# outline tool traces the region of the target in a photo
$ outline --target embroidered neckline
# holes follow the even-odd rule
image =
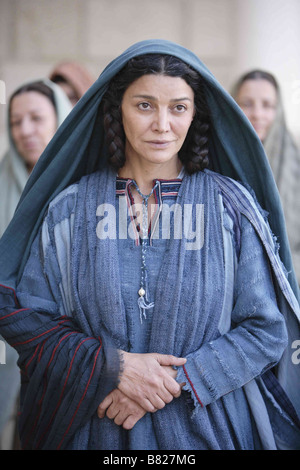
[[[138,292],[138,305],[140,313],[140,319],[141,323],[147,318],[146,311],[154,307],[154,302],[151,302],[148,297],[147,262],[147,251],[148,243],[151,243],[152,223],[154,222],[153,232],[154,231],[162,208],[162,200],[167,197],[176,199],[182,180],[178,178],[171,180],[157,179],[153,181],[153,186],[151,192],[147,195],[143,195],[140,191],[137,184],[133,179],[117,177],[116,182],[116,193],[117,197],[126,196],[129,213],[136,229],[136,245],[141,245],[142,253],[140,288]],[[130,186],[134,186],[142,198],[143,202],[143,211],[142,226],[136,223],[135,203]],[[148,200],[152,193],[155,199],[155,203],[158,208],[151,219],[147,228],[148,220]]]
[[[157,187],[153,190],[153,195],[155,199],[155,203],[158,207],[157,211],[152,214],[152,218],[149,224],[148,231],[148,237],[150,237],[150,244],[151,242],[151,233],[153,233],[160,211],[162,205],[163,199],[167,197],[176,199],[182,182],[182,178],[177,178],[171,180],[159,179],[153,180],[153,188],[158,183]],[[136,215],[134,211],[134,206],[135,202],[130,187],[134,185],[135,182],[130,178],[116,177],[116,193],[117,197],[125,196],[127,200],[127,203],[131,220],[135,223],[137,233],[136,240],[136,246],[140,245],[140,239],[141,227],[136,222]]]

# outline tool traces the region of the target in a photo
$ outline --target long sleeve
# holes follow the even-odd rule
[[[287,336],[284,319],[278,308],[272,282],[271,273],[263,248],[253,228],[246,218],[242,217],[240,253],[236,275],[235,290],[235,300],[231,318],[231,330],[214,340],[204,344],[196,351],[188,355],[186,365],[179,370],[177,378],[178,382],[186,382],[185,388],[191,392],[195,403],[205,406],[209,404],[230,392],[241,387],[276,364],[281,357],[287,342]]]
[[[20,428],[21,441],[23,449],[66,449],[76,431],[89,420],[106,394],[117,385],[118,363],[117,353],[107,349],[102,337],[96,337],[90,334],[71,317],[68,308],[69,304],[62,285],[62,279],[58,274],[59,268],[57,248],[50,243],[46,243],[48,249],[44,249],[47,226],[45,221],[42,230],[34,242],[21,281],[16,290],[1,285],[0,290],[1,301],[0,320],[0,330],[7,342],[17,350],[22,377]]]

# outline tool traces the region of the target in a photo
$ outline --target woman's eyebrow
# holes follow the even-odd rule
[[[134,95],[133,98],[145,99],[154,100],[152,101],[157,101],[157,98],[155,96],[149,95]],[[192,101],[189,97],[182,97],[180,98],[176,98],[169,100],[172,102],[187,101],[185,100]]]

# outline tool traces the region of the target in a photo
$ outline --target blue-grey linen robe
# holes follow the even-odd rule
[[[127,281],[119,277],[119,255],[113,251],[119,240],[98,239],[96,210],[102,203],[115,204],[115,180],[111,172],[100,172],[86,178],[66,190],[52,202],[40,233],[36,239],[16,293],[24,314],[36,319],[26,337],[17,332],[24,324],[22,316],[16,321],[19,312],[6,315],[12,322],[6,328],[15,338],[25,382],[23,389],[20,420],[23,448],[127,449],[131,448],[158,449],[276,449],[277,445],[265,399],[265,385],[254,380],[277,363],[288,345],[284,317],[278,309],[269,263],[259,236],[250,221],[234,208],[210,172],[184,177],[178,196],[183,201],[203,202],[205,214],[205,241],[200,250],[186,250],[186,240],[170,240],[166,248],[161,266],[156,276],[155,297],[156,304],[146,350],[187,356],[187,364],[179,370],[178,379],[187,383],[181,397],[157,412],[142,419],[134,431],[125,431],[107,418],[100,420],[95,412],[102,396],[115,386],[109,383],[110,367],[96,369],[105,327],[115,347],[132,351],[128,325],[128,299],[118,284]],[[295,446],[296,425],[286,409],[280,408],[285,424],[280,432]],[[42,331],[45,316],[56,323]],[[134,265],[138,274],[140,256],[136,250]],[[175,261],[173,276],[168,264],[172,257]],[[108,349],[103,362],[110,360]],[[194,195],[193,187],[202,188]],[[135,334],[140,335],[138,323]],[[151,249],[149,262],[151,276]],[[138,310],[135,302],[133,309]]]

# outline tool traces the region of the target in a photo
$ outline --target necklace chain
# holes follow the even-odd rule
[[[142,297],[146,296],[146,270],[147,272],[146,258],[148,242],[148,203],[149,199],[157,187],[158,185],[158,181],[153,187],[149,194],[145,195],[141,192],[136,182],[133,179],[133,183],[138,193],[141,197],[143,201],[143,205],[142,228],[142,239],[141,243],[142,249],[142,256],[141,277],[141,281],[140,288],[138,292],[139,296]]]

